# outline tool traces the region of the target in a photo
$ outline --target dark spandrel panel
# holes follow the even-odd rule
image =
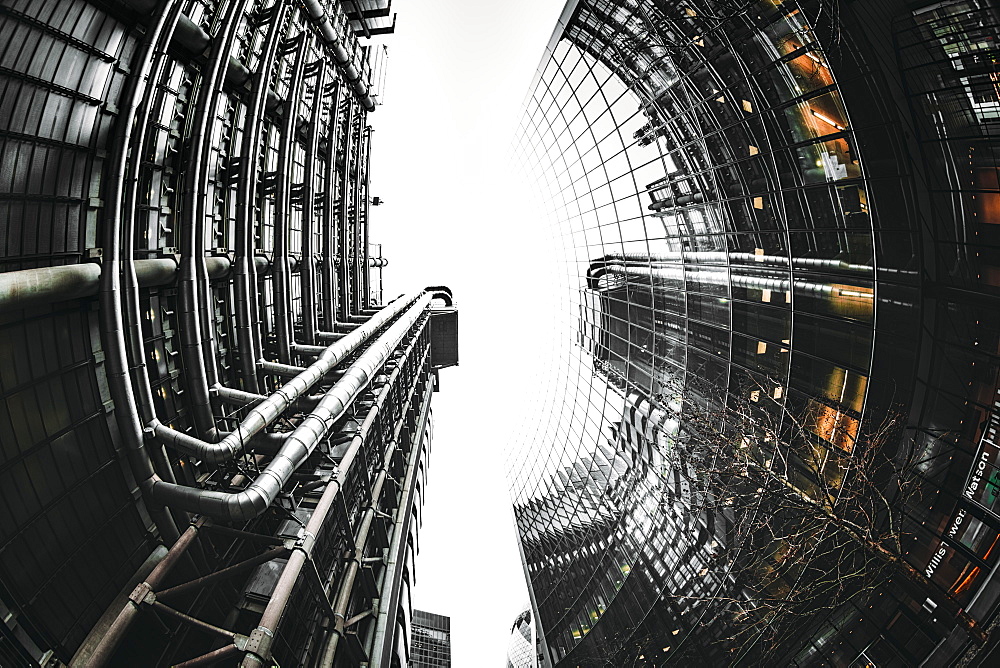
[[[998,289],[996,203],[1000,103],[986,91],[990,54],[1000,37],[995,11],[983,0],[956,0],[919,7],[895,0],[842,4],[836,15],[816,1],[754,2],[743,14],[707,0],[680,4],[583,1],[569,5],[538,69],[513,151],[514,163],[534,184],[565,274],[559,285],[565,324],[553,349],[535,420],[524,428],[507,466],[525,566],[542,630],[541,649],[557,665],[660,665],[667,660],[727,664],[735,651],[800,666],[878,660],[889,665],[947,661],[939,644],[954,625],[961,605],[982,621],[995,596],[983,547],[1000,528],[984,499],[963,495],[978,457],[1000,466],[992,440],[997,394]],[[733,638],[742,618],[719,601],[734,594],[751,608],[760,591],[745,582],[735,587],[720,564],[752,542],[725,513],[694,519],[678,505],[692,485],[670,458],[690,436],[693,406],[720,407],[719,423],[740,426],[743,414],[782,420],[780,448],[789,464],[788,480],[803,490],[847,485],[841,471],[862,467],[861,442],[878,442],[874,456],[890,458],[924,442],[935,460],[905,472],[927,499],[961,499],[892,509],[900,518],[920,514],[926,525],[906,558],[929,579],[918,593],[880,580],[856,601],[802,611],[787,631],[755,644]],[[958,545],[945,539],[973,515],[978,523]],[[794,585],[777,578],[785,597]],[[887,422],[908,427],[889,434]],[[775,560],[787,548],[771,544]]]

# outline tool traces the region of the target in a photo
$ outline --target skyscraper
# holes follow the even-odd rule
[[[0,665],[139,665],[407,665],[410,578],[432,429],[430,403],[440,369],[457,364],[457,311],[449,288],[432,287],[385,299],[378,280],[385,263],[369,239],[371,129],[366,120],[380,102],[386,49],[366,38],[393,30],[389,3],[273,0],[31,0],[0,5],[0,139],[0,565]]]
[[[985,0],[932,2],[791,0],[654,2],[581,0],[568,2],[530,88],[515,152],[558,241],[552,255],[566,268],[561,284],[564,326],[537,419],[510,460],[512,496],[544,661],[567,666],[637,666],[696,660],[716,665],[768,656],[783,665],[944,665],[975,649],[997,606],[997,453],[994,443],[998,384],[997,133],[1000,111],[993,54],[1000,32],[996,7]],[[842,543],[824,556],[819,537],[801,555],[794,540],[744,532],[751,509],[725,509],[731,498],[752,496],[753,488],[719,496],[718,477],[690,458],[712,424],[751,454],[737,460],[763,480],[782,480],[800,506],[827,497],[834,512],[885,497],[884,513],[869,516],[861,533],[898,538],[894,547]],[[801,590],[823,584],[804,572],[821,564],[842,567],[853,558],[865,562],[843,586],[806,602]],[[782,520],[762,491],[757,515]],[[862,496],[837,497],[864,479],[873,481]],[[787,620],[780,633],[759,623],[770,615]],[[866,571],[885,574],[879,583],[865,580]]]
[[[517,616],[511,628],[511,634],[508,647],[506,668],[536,668],[536,645],[534,636],[530,606],[526,605],[524,610]]]
[[[412,621],[412,635],[409,668],[451,668],[450,617],[414,609]]]

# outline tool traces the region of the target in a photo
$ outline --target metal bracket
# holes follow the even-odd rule
[[[151,587],[147,582],[143,581],[137,585],[129,596],[130,601],[137,606],[143,603],[150,604],[155,601],[155,595]]]

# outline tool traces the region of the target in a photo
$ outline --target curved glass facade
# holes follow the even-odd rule
[[[997,400],[1000,188],[995,133],[1000,129],[996,10],[987,0],[824,2],[765,0],[753,3],[586,1],[568,3],[529,92],[514,154],[526,179],[536,186],[562,275],[562,331],[534,420],[509,459],[509,471],[521,545],[539,633],[549,660],[564,666],[657,665],[679,657],[728,660],[721,620],[702,616],[698,602],[728,586],[713,566],[714,549],[727,539],[725,518],[696,524],[663,501],[672,487],[664,456],[679,426],[672,418],[676,388],[716,406],[749,403],[780,419],[801,419],[823,476],[854,466],[855,446],[893,415],[907,426],[882,445],[885,455],[913,452],[921,493],[905,507],[902,556],[929,580],[919,587],[892,580],[847,605],[808,617],[782,656],[791,665],[908,665],[951,660],[969,645],[940,602],[950,599],[980,621],[992,618],[1000,592],[993,578],[1000,527],[1000,453],[994,443]],[[800,467],[792,475],[816,475],[815,467]]]
[[[526,605],[525,610],[520,613],[513,623],[511,630],[511,635],[508,645],[506,668],[533,668],[537,667],[535,644],[530,605]]]

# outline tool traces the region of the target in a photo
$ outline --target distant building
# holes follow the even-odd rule
[[[508,649],[506,668],[533,668],[537,667],[536,650],[530,605],[526,604],[524,609],[516,618],[512,626]]]
[[[412,641],[409,668],[451,668],[450,617],[414,609],[411,626]]]

